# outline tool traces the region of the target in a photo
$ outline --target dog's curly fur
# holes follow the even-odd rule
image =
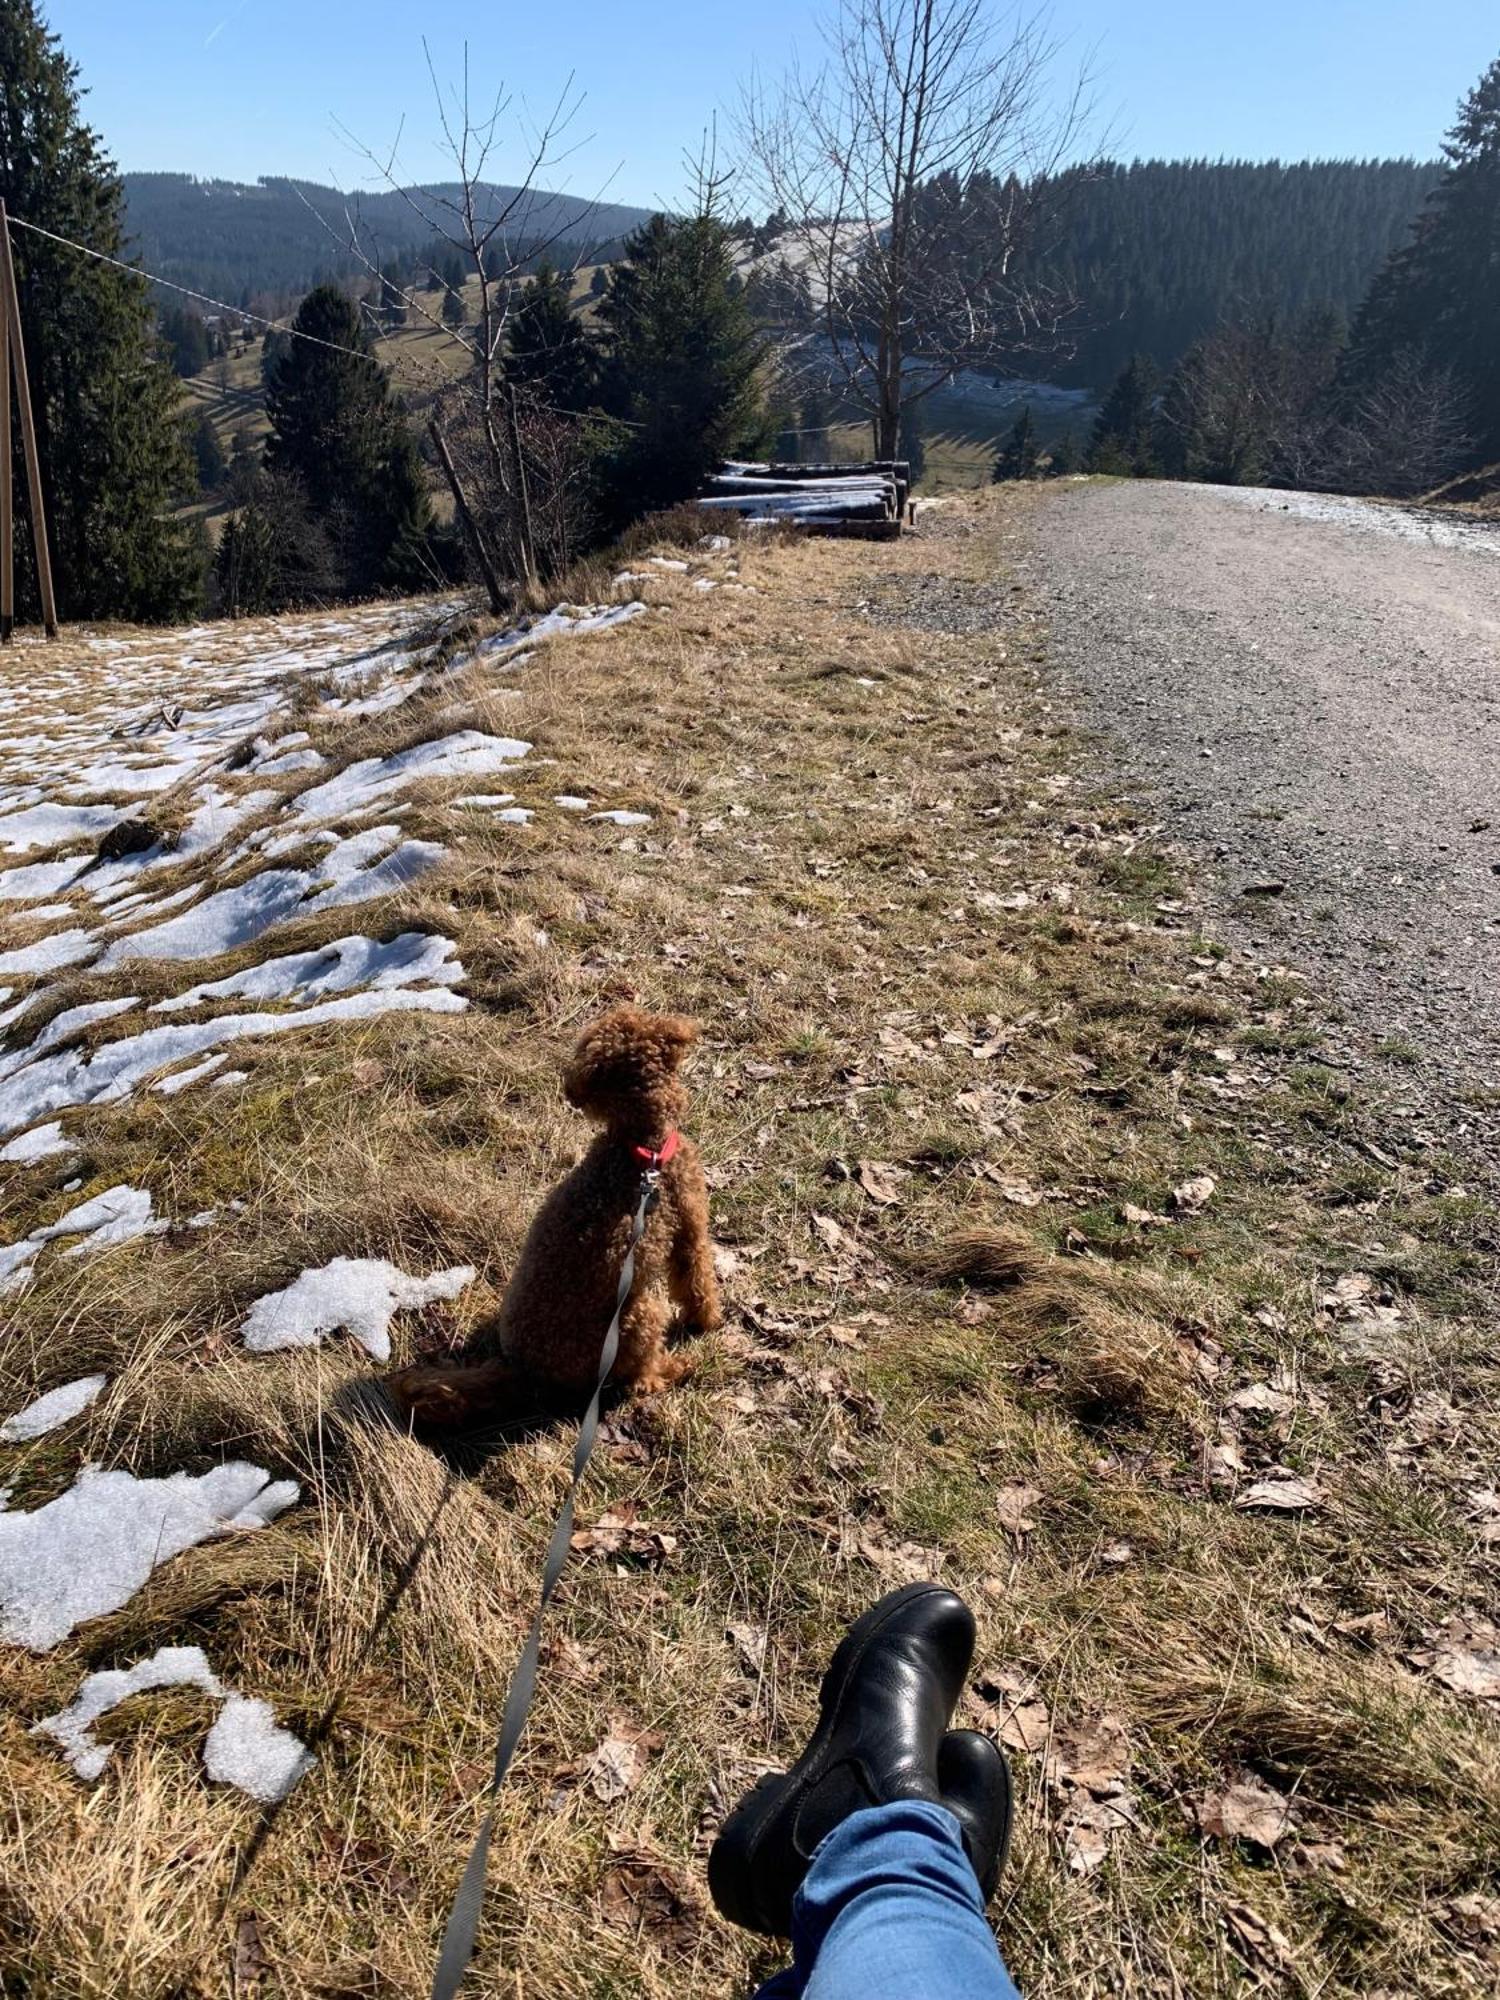
[[[563,1078],[567,1100],[602,1127],[583,1159],[550,1193],[532,1222],[496,1319],[476,1344],[486,1358],[407,1367],[387,1379],[398,1410],[426,1427],[457,1428],[505,1415],[521,1397],[581,1398],[593,1385],[636,1207],[642,1169],[632,1147],[659,1148],[686,1112],[688,1097],[677,1071],[698,1030],[686,1017],[652,1014],[630,1003],[612,1007],[583,1031]],[[665,1344],[674,1306],[682,1323],[706,1331],[720,1324],[720,1305],[709,1234],[707,1193],[698,1147],[684,1135],[673,1158],[661,1168],[659,1196],[637,1252],[635,1285],[622,1319],[620,1349],[612,1379],[621,1386],[652,1394],[682,1379],[692,1364]]]

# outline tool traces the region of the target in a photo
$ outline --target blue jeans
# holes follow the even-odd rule
[[[838,1825],[819,1847],[793,1905],[793,1965],[763,1986],[755,2000],[1020,2000],[986,1921],[980,1890],[954,1817],[944,1807],[904,1801],[857,1812]]]

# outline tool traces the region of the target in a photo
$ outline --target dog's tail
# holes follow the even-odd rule
[[[403,1422],[422,1430],[449,1431],[468,1428],[514,1414],[525,1390],[522,1375],[504,1360],[497,1358],[475,1363],[418,1363],[387,1376],[385,1385]]]

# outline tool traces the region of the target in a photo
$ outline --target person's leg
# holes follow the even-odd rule
[[[954,1815],[942,1806],[904,1799],[857,1812],[842,1820],[821,1844],[795,1898],[793,1909],[793,1965],[762,1988],[757,2000],[1019,2000],[984,1916],[983,1896]]]

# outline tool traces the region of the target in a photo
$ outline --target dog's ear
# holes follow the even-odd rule
[[[646,1033],[655,1044],[663,1060],[674,1070],[679,1066],[685,1053],[700,1038],[698,1024],[688,1017],[677,1015],[647,1016]]]

